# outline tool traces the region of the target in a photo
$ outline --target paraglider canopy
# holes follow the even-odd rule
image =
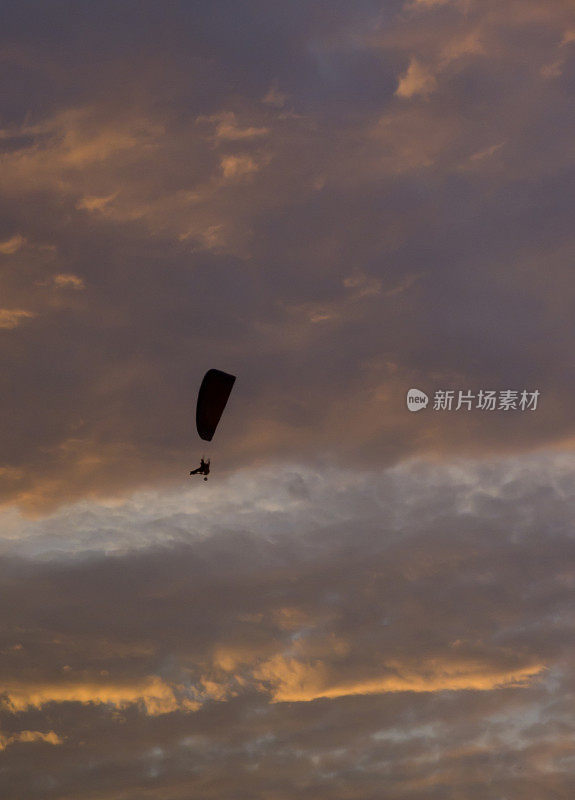
[[[211,441],[226,405],[236,378],[232,375],[216,369],[210,369],[205,375],[199,390],[196,411],[196,425],[199,436],[206,441]]]

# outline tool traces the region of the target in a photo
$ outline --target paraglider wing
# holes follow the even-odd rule
[[[205,375],[199,390],[196,411],[196,424],[198,433],[202,440],[211,441],[221,417],[236,379],[233,375],[211,368]]]

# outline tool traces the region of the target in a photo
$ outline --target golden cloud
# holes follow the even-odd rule
[[[5,697],[12,710],[17,712],[32,708],[39,708],[51,702],[79,702],[85,704],[106,704],[122,709],[135,704],[141,705],[150,717],[178,711],[195,712],[208,700],[221,702],[237,695],[242,686],[251,686],[270,695],[272,703],[291,702],[308,702],[319,699],[336,699],[342,697],[402,692],[489,691],[505,687],[524,687],[542,674],[546,667],[540,662],[501,668],[486,661],[464,660],[457,662],[434,658],[414,663],[393,659],[383,663],[379,675],[342,678],[326,658],[305,659],[278,654],[262,661],[245,650],[225,647],[216,650],[212,667],[205,666],[205,674],[191,684],[168,684],[156,675],[130,684],[115,684],[111,682],[73,682],[61,684],[13,685],[5,687]],[[345,655],[346,648],[335,640],[334,645],[338,655]]]
[[[111,682],[79,682],[34,684],[4,683],[2,688],[7,702],[13,711],[20,712],[30,708],[40,708],[49,703],[78,702],[84,704],[106,704],[122,709],[134,704],[142,704],[147,714],[154,716],[181,710],[195,711],[199,707],[199,703],[178,692],[178,687],[172,687],[157,676],[153,676],[131,684],[115,684]]]
[[[5,192],[19,197],[46,187],[62,192],[81,192],[90,176],[87,170],[92,170],[92,176],[102,178],[100,173],[103,165],[112,163],[117,158],[126,158],[128,154],[139,157],[155,148],[163,132],[163,128],[147,119],[127,115],[112,121],[104,119],[100,110],[88,107],[68,109],[53,116],[34,126],[24,126],[13,131],[13,135],[26,136],[39,139],[40,141],[6,155],[3,160],[3,185]],[[115,181],[112,174],[108,181]]]
[[[53,730],[46,733],[38,731],[25,730],[20,732],[9,735],[0,733],[0,751],[4,750],[10,745],[18,743],[29,743],[44,742],[53,745],[62,745],[63,739],[57,735]]]
[[[0,309],[0,329],[13,329],[19,326],[23,320],[35,317],[35,313],[27,310],[19,309]]]
[[[526,686],[544,672],[545,666],[539,663],[496,665],[487,660],[430,658],[417,662],[391,659],[380,664],[379,674],[343,676],[326,657],[307,659],[281,654],[262,660],[246,651],[222,648],[215,653],[213,665],[204,669],[205,674],[193,682],[172,684],[155,675],[130,683],[115,683],[110,680],[95,680],[29,684],[14,682],[3,686],[5,701],[14,712],[41,707],[49,703],[77,702],[84,704],[102,704],[124,709],[131,705],[141,705],[147,715],[156,716],[177,711],[196,712],[207,700],[226,701],[247,685],[269,694],[273,703],[290,702],[308,702],[320,699],[334,699],[353,696],[403,692],[421,693],[464,690],[489,691],[504,688]],[[333,643],[338,655],[345,656],[345,648]]]
[[[18,251],[25,243],[24,237],[19,234],[17,234],[12,237],[0,243],[0,254],[10,255]]]
[[[85,288],[85,284],[82,278],[70,273],[62,273],[53,276],[52,281],[57,288],[70,288],[76,290],[82,290]]]
[[[307,663],[291,658],[278,655],[264,663],[255,672],[255,676],[271,689],[273,702],[304,702],[324,698],[332,699],[346,696],[378,694],[392,692],[434,692],[450,690],[476,690],[485,691],[507,686],[522,685],[540,675],[545,668],[542,664],[532,664],[512,669],[497,669],[488,664],[476,663],[453,664],[434,659],[417,666],[403,664],[397,660],[383,665],[384,675],[347,681],[339,681],[323,661]]]
[[[253,157],[246,155],[230,155],[222,158],[221,163],[221,170],[225,179],[235,179],[258,171],[259,167],[257,162]]]
[[[418,95],[427,96],[437,90],[437,82],[435,77],[429,68],[420,63],[417,59],[413,59],[410,63],[407,71],[400,79],[398,87],[396,91],[396,95],[403,98],[410,98]]]

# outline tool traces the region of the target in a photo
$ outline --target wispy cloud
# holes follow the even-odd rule
[[[27,319],[31,319],[37,315],[33,312],[22,309],[0,309],[0,328],[10,330],[16,328]]]
[[[25,239],[20,234],[16,234],[8,239],[0,243],[0,253],[6,255],[10,255],[18,251],[25,243]]]
[[[413,59],[410,63],[406,73],[400,79],[396,93],[399,97],[406,98],[410,98],[418,95],[427,96],[436,90],[437,86],[437,82],[435,77],[432,72],[417,60]]]
[[[49,731],[37,744],[63,744],[41,750],[46,768],[60,781],[76,780],[75,797],[85,796],[85,776],[97,751],[100,765],[95,784],[104,786],[120,753],[126,765],[126,785],[135,797],[140,787],[138,764],[150,762],[152,747],[163,751],[161,786],[168,785],[190,757],[216,792],[239,757],[258,772],[263,793],[282,774],[288,796],[297,792],[291,767],[308,782],[317,774],[316,757],[329,766],[324,796],[346,780],[350,750],[362,758],[362,783],[351,783],[352,797],[361,797],[366,782],[379,786],[382,751],[387,753],[391,795],[413,797],[448,764],[451,783],[468,788],[477,751],[487,760],[511,760],[548,789],[564,780],[563,757],[574,725],[564,701],[571,696],[569,661],[571,580],[567,565],[574,545],[568,524],[575,502],[572,456],[548,454],[499,462],[413,463],[380,473],[277,468],[237,475],[205,492],[141,495],[127,503],[100,505],[85,502],[38,521],[3,518],[4,554],[0,561],[1,601],[13,611],[0,630],[2,643],[3,725],[7,775],[29,790],[29,778],[19,773],[16,744],[32,743],[33,735],[19,739],[18,731]],[[523,783],[508,779],[505,768],[491,778],[514,798],[522,797]],[[74,775],[59,753],[74,752]]]

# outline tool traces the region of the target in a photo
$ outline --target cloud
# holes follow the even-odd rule
[[[268,91],[264,97],[263,100],[264,103],[280,108],[284,106],[287,100],[287,96],[278,89],[277,86],[272,86]]]
[[[2,503],[20,503],[36,515],[84,497],[110,497],[156,485],[177,485],[191,454],[194,392],[205,370],[216,363],[243,377],[225,420],[221,464],[232,471],[248,464],[317,457],[384,467],[416,453],[493,454],[571,442],[571,376],[549,365],[565,363],[571,349],[567,313],[571,303],[569,189],[572,137],[564,99],[569,76],[569,47],[561,44],[572,25],[565,3],[480,4],[463,13],[456,3],[421,11],[393,2],[381,14],[362,1],[331,16],[311,7],[286,10],[279,25],[271,6],[263,16],[250,3],[239,13],[246,38],[233,36],[198,9],[173,8],[162,22],[169,49],[146,37],[153,7],[144,7],[133,30],[121,14],[113,36],[99,40],[102,21],[91,17],[88,47],[102,53],[101,70],[89,69],[73,50],[83,23],[72,19],[45,39],[39,27],[14,16],[14,40],[4,50],[14,76],[2,135],[3,185],[0,201],[5,209],[1,286],[7,324],[19,323],[17,336],[4,336],[1,369],[12,380],[3,400],[10,425],[1,435],[2,464],[14,478],[1,484]],[[532,419],[491,416],[414,418],[405,414],[405,391],[409,388],[541,388],[542,404]],[[540,69],[564,57],[562,78],[544,81]],[[256,66],[252,42],[261,40],[258,18],[266,28],[266,48]],[[127,61],[125,36],[141,43]],[[34,326],[13,312],[36,313]],[[13,249],[16,234],[27,244]]]
[[[572,521],[574,515],[572,329],[572,51],[573,9],[570,0],[444,3],[366,0],[298,3],[143,1],[110,9],[92,2],[70,10],[10,3],[0,34],[0,52],[6,76],[0,137],[0,291],[6,328],[0,339],[0,524],[0,651],[1,797],[141,800],[237,797],[318,800],[486,798],[545,800],[573,796]],[[529,414],[407,412],[404,395],[413,385],[425,390],[540,389],[539,409]],[[200,454],[192,413],[201,376],[214,365],[239,376],[216,439],[210,482],[190,483],[189,466]]]
[[[410,98],[419,95],[426,96],[437,90],[437,82],[435,77],[431,71],[417,60],[412,58],[406,73],[400,79],[398,87],[396,91],[397,96],[404,98]]]
[[[99,197],[87,196],[78,201],[77,206],[78,209],[85,209],[89,211],[99,211],[103,209],[112,201],[116,198],[118,193],[117,192],[103,197]]]
[[[491,146],[484,150],[474,154],[470,157],[470,161],[479,161],[492,156],[501,149],[504,145],[504,143],[500,143]]]
[[[120,709],[125,708],[131,704],[141,704],[147,714],[167,714],[178,709],[195,710],[199,705],[184,698],[177,698],[171,688],[155,675],[133,685],[115,685],[110,681],[62,683],[47,685],[37,684],[29,685],[16,683],[3,685],[4,701],[12,712],[21,712],[31,708],[41,708],[49,704],[75,702],[85,704],[102,704]]]
[[[414,0],[416,5],[427,6],[436,6],[443,5],[454,2],[454,0]]]
[[[6,255],[10,255],[18,251],[25,243],[25,239],[19,234],[15,234],[14,236],[0,243],[0,253]]]
[[[82,290],[86,287],[84,281],[76,275],[68,273],[63,273],[54,275],[52,281],[55,287],[60,288],[70,288],[76,290]]]
[[[32,318],[37,315],[33,312],[22,309],[0,309],[0,328],[5,329],[13,329],[19,326],[23,320]]]
[[[224,178],[228,179],[232,179],[241,177],[257,171],[259,167],[253,158],[244,155],[232,156],[231,155],[223,158],[221,162],[221,168]]]
[[[18,743],[29,743],[44,742],[53,745],[61,745],[64,741],[52,731],[46,733],[38,731],[25,730],[14,734],[7,736],[0,733],[0,749],[4,750],[9,746]]]
[[[0,719],[4,738],[22,731],[50,731],[61,746],[42,749],[42,771],[74,797],[119,789],[136,798],[147,782],[141,770],[155,764],[155,793],[175,794],[199,773],[214,796],[222,793],[230,775],[247,791],[255,774],[262,797],[281,779],[286,797],[297,796],[302,781],[328,797],[335,787],[347,786],[351,797],[364,797],[365,786],[380,786],[383,762],[390,797],[417,797],[424,786],[456,786],[474,798],[477,764],[492,763],[492,785],[514,798],[522,797],[524,774],[547,790],[562,785],[573,724],[567,705],[573,693],[569,651],[571,633],[569,557],[572,551],[573,457],[567,454],[543,454],[500,461],[403,464],[384,473],[276,468],[234,476],[211,492],[139,495],[126,504],[82,504],[37,521],[3,515],[4,554],[0,560],[0,601],[12,612],[0,628],[2,703]],[[14,739],[8,748],[0,785],[16,782],[25,798],[34,789]],[[509,779],[509,763],[521,765],[520,773]],[[349,772],[350,759],[362,770]]]
[[[241,127],[234,112],[224,112],[218,115],[206,118],[205,121],[215,123],[215,137],[216,141],[238,141],[256,139],[267,136],[270,132],[268,128],[251,126]],[[198,122],[204,121],[201,117]]]
[[[331,682],[322,664],[312,665],[279,656],[261,665],[256,674],[261,680],[272,686],[274,702],[307,702],[322,698],[336,698],[349,696],[411,691],[420,692],[471,690],[487,691],[508,685],[521,685],[541,674],[544,668],[541,664],[522,668],[516,671],[491,674],[486,665],[457,665],[435,662],[423,664],[423,669],[392,662],[382,665],[382,671],[390,676],[374,678],[347,683]]]

